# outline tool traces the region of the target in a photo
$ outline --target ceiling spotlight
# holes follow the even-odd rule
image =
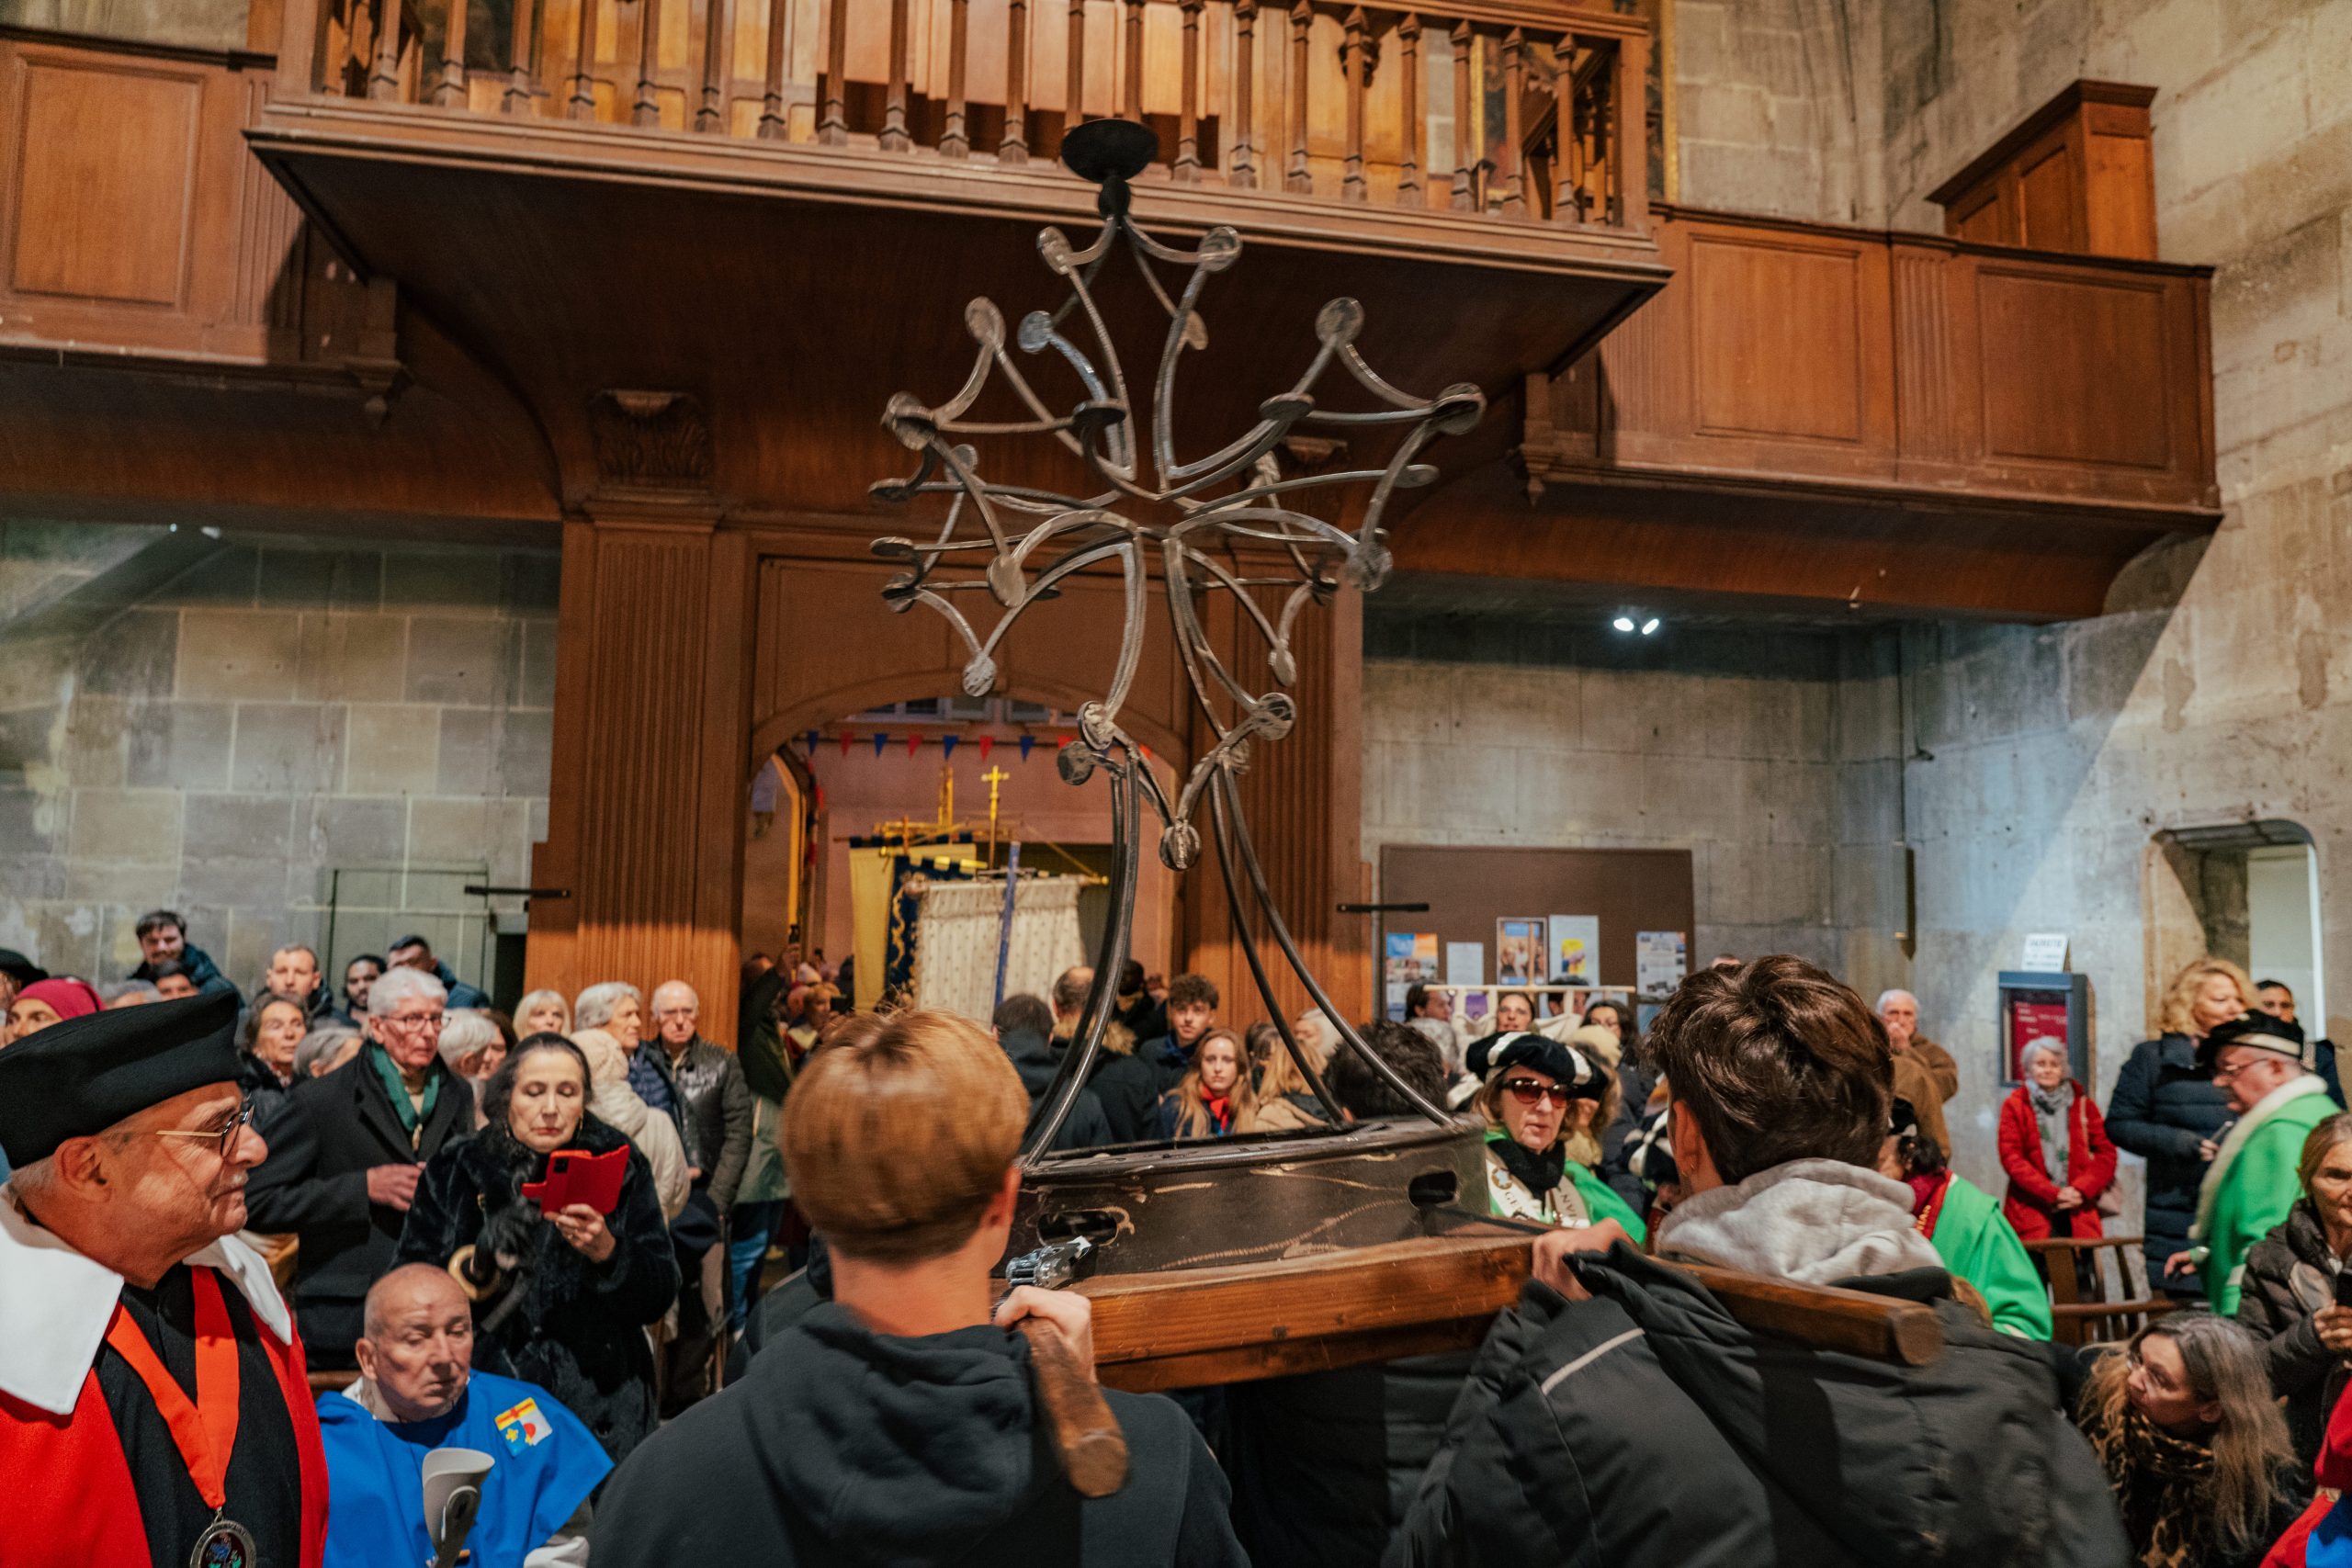
[[[1657,631],[1661,624],[1659,618],[1653,615],[1645,621],[1640,627],[1640,635],[1646,636],[1652,635]]]
[[[1622,633],[1631,633],[1636,631],[1636,624],[1630,615],[1620,615],[1614,618],[1611,624],[1614,629]]]

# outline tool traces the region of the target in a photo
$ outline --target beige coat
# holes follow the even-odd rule
[[[691,1185],[681,1137],[675,1123],[667,1116],[656,1114],[627,1082],[627,1055],[615,1037],[602,1029],[576,1031],[571,1037],[588,1059],[591,1071],[590,1111],[628,1138],[651,1168],[657,1196],[665,1221],[674,1220],[688,1199]]]

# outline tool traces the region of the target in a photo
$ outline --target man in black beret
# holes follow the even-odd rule
[[[221,993],[70,1019],[0,1053],[0,1145],[16,1169],[0,1194],[0,1473],[11,1477],[10,1514],[0,1545],[6,1568],[150,1562],[169,1568],[318,1568],[323,1549],[326,1492],[323,1458],[300,1342],[264,1260],[234,1235],[244,1224],[246,1178],[267,1155],[236,1086],[236,996]]]

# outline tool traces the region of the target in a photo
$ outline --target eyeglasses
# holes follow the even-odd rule
[[[1506,1080],[1501,1087],[1519,1103],[1528,1106],[1534,1106],[1547,1100],[1565,1109],[1573,1098],[1565,1086],[1521,1077]]]
[[[404,1029],[428,1028],[436,1031],[444,1025],[446,1017],[445,1013],[433,1013],[403,1016],[396,1015],[379,1015],[382,1023]]]
[[[257,1108],[250,1101],[243,1101],[217,1131],[207,1129],[156,1129],[153,1135],[164,1137],[214,1141],[219,1157],[229,1158],[241,1132],[254,1122]]]

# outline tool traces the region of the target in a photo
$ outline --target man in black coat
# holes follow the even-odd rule
[[[1660,1015],[1648,1043],[1674,1094],[1669,1114],[1686,1197],[1656,1236],[1660,1254],[1807,1285],[1835,1285],[1932,1304],[1945,1332],[1945,1350],[1926,1367],[1908,1367],[1815,1348],[1742,1325],[1692,1278],[1620,1242],[1606,1254],[1588,1250],[1589,1231],[1562,1231],[1535,1243],[1535,1279],[1491,1331],[1388,1561],[1392,1567],[1606,1563],[1611,1568],[1901,1568],[1941,1564],[2122,1568],[2130,1551],[2099,1462],[2062,1414],[2045,1350],[1994,1331],[1979,1309],[1961,1303],[1937,1254],[1913,1225],[1908,1188],[1871,1169],[1888,1118],[1893,1055],[1883,1029],[1859,995],[1811,964],[1785,955],[1691,976]]]
[[[1159,1100],[1178,1084],[1191,1064],[1193,1048],[1214,1023],[1220,996],[1215,984],[1204,976],[1184,973],[1170,983],[1165,1010],[1167,1032],[1157,1039],[1141,1035],[1132,1055],[1113,1061],[1091,1080],[1090,1087],[1101,1100],[1114,1142],[1128,1143],[1156,1138]]]
[[[294,1232],[300,1236],[293,1293],[297,1315],[313,1368],[354,1368],[353,1348],[364,1329],[364,1300],[370,1285],[392,1267],[406,1212],[412,1205],[422,1165],[447,1143],[471,1135],[475,1126],[471,1086],[440,1061],[437,1046],[447,994],[435,976],[397,968],[375,982],[366,1020],[367,1043],[358,1058],[343,1070],[300,1083],[261,1128],[270,1154],[251,1179],[247,1196],[251,1229],[264,1233]]]
[[[831,1247],[832,1300],[796,1292],[806,1310],[763,1346],[745,1376],[647,1438],[611,1478],[597,1504],[590,1552],[598,1568],[746,1563],[843,1568],[947,1562],[979,1568],[1245,1568],[1227,1516],[1227,1483],[1181,1408],[1161,1396],[1104,1392],[1129,1450],[1125,1483],[1107,1497],[1082,1497],[1066,1476],[1034,1382],[1029,1336],[1014,1325],[1036,1317],[1083,1370],[1091,1364],[1090,1303],[1076,1294],[1020,1287],[991,1311],[990,1270],[1005,1250],[1021,1182],[1015,1160],[1030,1105],[1016,1072],[983,1030],[948,1014],[916,1012],[897,1016],[870,1040],[843,1040],[811,1056],[786,1104],[786,1160],[796,1201]]]
[[[1043,998],[1023,994],[1008,997],[997,1009],[991,1021],[998,1042],[1019,1074],[1033,1108],[1023,1136],[1024,1145],[1050,1112],[1052,1099],[1049,1095],[1061,1062],[1053,1045],[1054,1015]],[[1091,1088],[1080,1088],[1068,1115],[1050,1146],[1057,1152],[1103,1146],[1114,1141],[1100,1100]]]

